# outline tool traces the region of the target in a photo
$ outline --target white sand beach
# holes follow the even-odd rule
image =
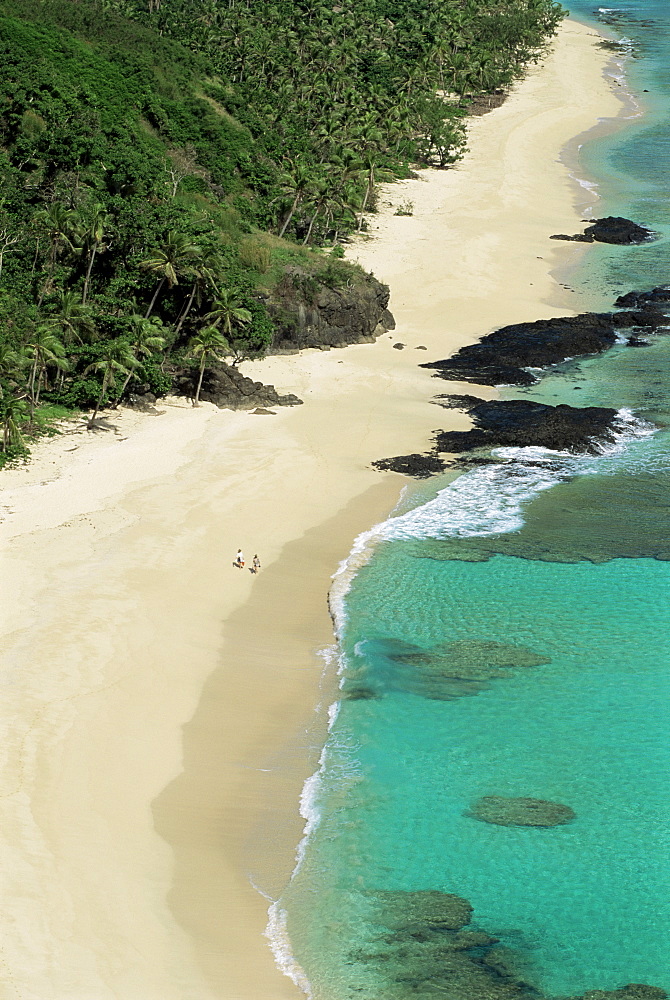
[[[534,68],[501,107],[471,122],[469,153],[454,169],[428,172],[383,190],[381,211],[349,253],[389,285],[397,329],[374,344],[273,358],[243,366],[244,372],[304,399],[304,405],[265,414],[190,407],[183,398],[159,402],[160,416],[110,411],[94,434],[73,421],[64,435],[38,443],[30,464],[0,474],[2,725],[0,864],[3,918],[0,1000],[280,1000],[302,994],[277,968],[264,933],[269,897],[276,898],[292,871],[302,827],[297,805],[304,780],[313,771],[323,739],[328,692],[322,689],[320,649],[333,641],[326,601],[331,577],[359,533],[390,513],[408,480],[370,468],[373,459],[426,450],[433,430],[468,426],[465,415],[436,407],[431,397],[457,387],[434,379],[417,364],[442,358],[503,324],[570,312],[570,293],[551,276],[585,248],[548,239],[551,234],[577,232],[590,194],[572,179],[559,153],[576,136],[624,112],[618,86],[603,72],[611,54],[598,47],[599,35],[570,20],[542,64]],[[258,576],[231,566],[238,547],[263,563]],[[395,206],[411,200],[413,216],[395,216]]]

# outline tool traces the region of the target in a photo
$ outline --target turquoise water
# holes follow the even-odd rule
[[[643,348],[616,347],[603,356],[558,365],[530,389],[507,391],[508,396],[621,408],[618,441],[596,456],[568,456],[537,449],[499,449],[491,463],[426,490],[396,516],[360,540],[350,564],[361,568],[335,588],[342,694],[318,773],[305,790],[304,811],[310,822],[298,871],[273,913],[278,942],[287,931],[292,952],[317,1000],[498,999],[527,995],[527,982],[543,997],[574,997],[590,989],[613,990],[633,981],[670,989],[670,721],[670,431],[670,336],[660,335]],[[670,282],[670,212],[666,185],[670,170],[670,11],[665,0],[630,0],[611,18],[613,34],[633,41],[626,77],[647,111],[623,131],[582,147],[579,172],[599,184],[598,214],[622,214],[655,228],[664,238],[643,248],[592,248],[571,283],[590,303],[599,296],[607,306],[622,291]],[[570,806],[576,818],[552,828],[492,824],[473,818],[473,804],[485,796],[547,800]],[[474,907],[470,938],[427,911],[450,898],[431,893],[457,894]],[[578,0],[571,11],[586,21],[594,14],[592,6]],[[493,952],[486,934],[500,941]]]

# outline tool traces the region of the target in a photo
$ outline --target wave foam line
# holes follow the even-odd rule
[[[310,999],[313,995],[311,985],[304,971],[295,958],[292,951],[287,926],[287,914],[276,901],[268,910],[268,922],[265,932],[277,966],[281,972],[293,981]]]
[[[348,559],[343,561],[335,575],[331,601],[331,609],[340,635],[344,612],[344,599],[357,572],[370,558],[377,543],[386,540],[464,538],[509,533],[523,527],[523,508],[537,494],[575,475],[591,474],[610,471],[606,458],[619,457],[631,443],[654,435],[656,427],[636,416],[628,407],[618,411],[613,427],[613,440],[596,443],[597,455],[577,454],[536,447],[510,447],[494,449],[492,455],[502,460],[499,464],[485,465],[461,476],[426,503],[401,515],[393,516],[358,537]]]

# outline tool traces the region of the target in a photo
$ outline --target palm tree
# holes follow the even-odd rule
[[[48,269],[48,276],[42,288],[37,305],[40,307],[50,285],[59,252],[64,248],[68,249],[72,252],[76,250],[73,240],[75,236],[75,213],[71,210],[58,203],[54,203],[37,213],[36,222],[46,231],[51,244]]]
[[[199,379],[192,406],[199,406],[199,399],[206,363],[212,360],[220,360],[220,353],[230,350],[227,340],[214,325],[203,328],[189,343],[189,354],[195,358],[200,358]]]
[[[202,248],[198,261],[189,266],[188,270],[194,281],[186,305],[179,317],[174,333],[175,342],[197,295],[199,303],[203,291],[208,285],[215,286],[215,282],[223,269],[223,260],[220,248],[214,245],[210,245]]]
[[[47,319],[47,323],[60,329],[64,343],[69,344],[76,342],[81,345],[85,339],[89,341],[93,340],[95,335],[95,325],[88,306],[80,300],[76,292],[69,290],[59,292],[58,310],[56,314]]]
[[[47,325],[43,324],[37,327],[31,336],[31,342],[27,344],[27,352],[32,365],[29,381],[28,391],[30,402],[30,419],[32,423],[35,409],[39,402],[42,379],[48,367],[54,367],[61,371],[66,371],[69,365],[65,355],[65,349],[63,344]]]
[[[170,289],[178,284],[179,277],[187,273],[189,268],[201,253],[200,247],[192,242],[189,236],[173,230],[169,232],[162,247],[157,250],[154,255],[140,263],[140,268],[160,276],[160,279],[145,315],[148,319],[166,280]]]
[[[108,342],[100,359],[85,368],[84,375],[93,372],[103,372],[102,386],[93,412],[87,423],[87,429],[91,430],[94,425],[97,415],[108,387],[115,385],[117,375],[128,375],[137,364],[130,347],[126,341],[118,339]]]
[[[253,319],[249,310],[241,306],[238,300],[234,297],[235,293],[229,289],[223,288],[218,290],[213,309],[205,317],[205,321],[210,322],[213,328],[217,328],[222,324],[225,335],[231,336],[234,324],[245,325]]]
[[[87,249],[88,263],[82,295],[82,305],[86,304],[91,274],[96,254],[103,250],[103,240],[105,233],[105,227],[109,218],[101,204],[95,204],[91,214],[86,222],[82,232],[83,241]]]
[[[25,355],[15,349],[5,342],[0,342],[0,400],[5,395],[4,390],[3,381],[14,378],[19,375],[21,368],[25,366],[26,360]]]
[[[22,446],[24,442],[19,423],[26,416],[26,407],[25,400],[19,397],[11,396],[0,397],[0,414],[2,418],[2,451],[6,452],[10,446]]]
[[[279,183],[284,194],[292,197],[292,202],[278,233],[279,237],[283,237],[299,204],[307,195],[313,184],[313,176],[309,170],[299,164],[294,170],[292,174],[284,174],[280,179]]]
[[[156,318],[152,319],[147,319],[138,314],[134,314],[129,318],[134,331],[130,343],[130,348],[137,364],[139,364],[142,356],[146,357],[161,349],[165,346],[165,337],[161,335],[162,325],[161,321]],[[128,385],[135,373],[134,368],[128,372],[115,404],[116,407],[123,396]]]

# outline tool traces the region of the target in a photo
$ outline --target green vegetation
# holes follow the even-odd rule
[[[0,459],[24,453],[26,437],[42,426],[47,407],[93,408],[92,427],[99,408],[118,401],[138,383],[158,393],[169,390],[171,365],[188,363],[201,370],[214,351],[237,362],[265,351],[274,332],[264,303],[291,263],[299,265],[313,283],[339,287],[352,280],[352,267],[340,260],[342,239],[365,227],[379,181],[409,175],[412,164],[446,166],[463,154],[469,99],[507,86],[541,50],[563,14],[552,0],[276,0],[0,0],[0,102]]]

